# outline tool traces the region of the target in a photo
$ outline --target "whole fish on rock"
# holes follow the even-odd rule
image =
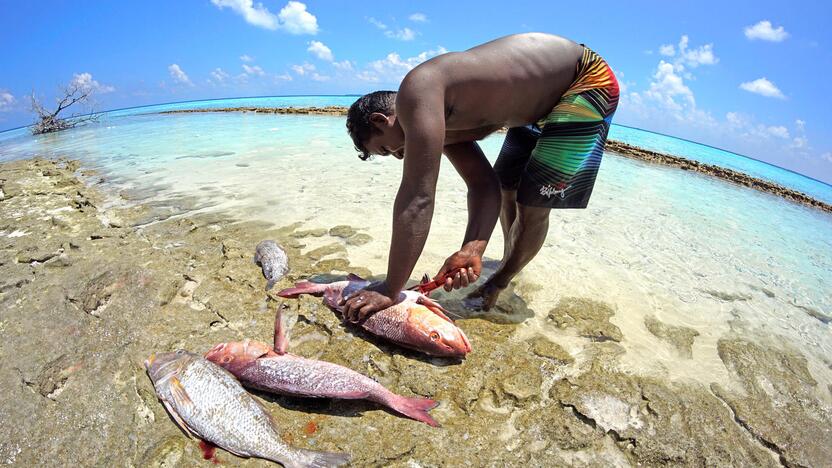
[[[327,467],[344,465],[350,459],[346,454],[306,450],[292,447],[283,442],[271,417],[253,397],[247,393],[231,373],[198,355],[182,350],[174,352],[151,355],[144,363],[159,398],[177,424],[189,435],[193,435],[242,457],[255,457],[275,461],[287,467]]]
[[[394,342],[402,346],[434,356],[464,358],[471,350],[470,343],[462,330],[455,325],[441,305],[424,295],[415,291],[403,291],[397,303],[371,315],[359,324],[362,328],[375,335]],[[288,298],[295,298],[302,294],[323,295],[325,304],[339,313],[343,312],[340,300],[365,287],[371,283],[351,273],[346,280],[325,284],[306,281],[296,283],[294,287],[281,290],[277,295]]]
[[[289,272],[288,258],[285,252],[275,241],[269,240],[264,240],[257,245],[254,257],[254,263],[261,267],[264,276],[267,280],[266,290],[270,290],[274,285],[278,281]]]
[[[412,398],[397,395],[374,380],[348,368],[333,363],[303,358],[286,352],[288,343],[280,309],[278,310],[275,326],[275,338],[274,349],[264,343],[256,341],[230,342],[218,344],[205,355],[207,359],[223,367],[234,375],[245,386],[269,392],[307,397],[349,399],[365,399],[384,405],[401,414],[435,427],[440,426],[427,412],[438,405],[436,401],[422,397]]]

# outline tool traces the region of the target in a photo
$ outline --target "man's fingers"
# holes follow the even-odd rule
[[[470,282],[467,270],[463,269],[462,271],[461,269],[460,277],[461,285],[463,288],[469,286]]]
[[[449,277],[445,279],[444,289],[449,292],[452,291],[453,287],[453,280]]]

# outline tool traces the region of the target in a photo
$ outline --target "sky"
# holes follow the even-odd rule
[[[832,58],[828,21],[832,16],[831,2],[733,1],[536,2],[404,1],[273,1],[231,0],[32,2],[0,0],[2,59],[0,63],[0,130],[31,124],[30,93],[47,103],[52,103],[61,87],[71,83],[94,91],[96,111],[185,100],[231,97],[303,94],[360,94],[379,89],[396,89],[403,75],[421,62],[446,51],[460,51],[508,34],[536,31],[557,34],[587,45],[605,58],[617,75],[623,94],[614,122],[680,137],[733,151],[832,183],[832,117],[827,111]]]

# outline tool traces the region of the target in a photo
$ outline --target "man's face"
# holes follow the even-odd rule
[[[371,115],[370,120],[376,129],[367,140],[364,145],[371,154],[383,156],[387,156],[391,155],[399,159],[404,158],[404,146],[405,142],[403,130],[397,121],[395,115],[387,116],[380,113],[375,113]]]

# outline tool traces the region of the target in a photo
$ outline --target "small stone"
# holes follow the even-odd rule
[[[348,271],[349,266],[350,264],[348,260],[343,258],[334,258],[332,259],[328,259],[322,260],[316,263],[313,268],[319,271],[325,272],[329,272],[334,270],[341,271]]]
[[[353,236],[356,234],[356,230],[351,227],[347,225],[339,225],[334,227],[329,230],[329,235],[335,237],[348,238]]]
[[[360,246],[369,243],[373,239],[370,235],[363,233],[357,233],[351,237],[346,240],[346,244],[353,246]]]
[[[325,256],[337,253],[347,252],[344,246],[339,243],[333,243],[318,248],[310,251],[305,256],[314,260],[319,260]]]
[[[559,345],[545,338],[537,338],[532,342],[531,351],[537,356],[556,361],[563,364],[570,364],[574,362],[574,358]]]
[[[611,341],[620,342],[623,336],[619,328],[608,321],[614,314],[613,309],[605,303],[583,298],[563,298],[554,309],[549,312],[548,317],[558,328],[575,328],[579,335],[598,342]]]
[[[679,327],[668,325],[651,316],[646,316],[644,322],[646,327],[653,335],[668,342],[675,347],[680,354],[687,358],[692,358],[692,347],[695,337],[699,335],[699,332],[693,329],[685,327]]]

